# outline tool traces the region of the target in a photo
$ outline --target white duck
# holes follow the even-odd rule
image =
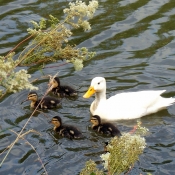
[[[95,93],[95,99],[92,103],[90,107],[90,111],[92,115],[96,115],[100,116],[103,120],[123,120],[140,118],[141,117],[149,114],[154,113],[171,105],[175,102],[175,98],[164,98],[160,96],[162,93],[166,91],[167,90],[155,90],[149,91],[129,92],[117,94],[113,96],[108,99],[106,99],[106,82],[105,78],[101,77],[96,77],[92,79],[90,88],[88,90],[84,95],[83,97],[85,98],[89,98],[90,97]]]

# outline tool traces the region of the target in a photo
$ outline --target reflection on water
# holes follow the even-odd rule
[[[24,137],[34,146],[41,158],[49,174],[78,174],[87,160],[92,159],[98,163],[99,168],[102,168],[101,160],[99,156],[103,150],[103,142],[110,139],[92,131],[89,127],[89,106],[93,99],[83,99],[82,96],[89,86],[92,78],[96,76],[104,76],[107,81],[107,97],[113,95],[117,92],[142,90],[149,89],[166,89],[165,97],[175,96],[174,60],[175,52],[175,24],[175,13],[174,0],[161,0],[163,1],[149,0],[142,1],[134,0],[125,0],[121,1],[111,0],[100,0],[98,9],[96,15],[91,21],[92,30],[85,33],[79,28],[70,42],[76,44],[81,47],[85,46],[92,51],[96,51],[97,54],[93,60],[86,62],[83,70],[79,72],[74,71],[73,66],[69,64],[55,68],[55,64],[49,64],[43,71],[44,74],[54,74],[60,70],[59,74],[64,84],[70,84],[79,90],[79,96],[75,101],[70,99],[63,99],[62,108],[47,111],[46,116],[41,113],[36,113],[32,118],[28,124],[25,131],[32,129],[38,131],[41,135],[34,133],[30,133]],[[175,146],[175,108],[172,106],[166,110],[147,116],[141,118],[142,125],[148,128],[151,132],[146,136],[147,146],[144,152],[140,157],[140,161],[136,163],[130,174],[145,174],[149,172],[153,174],[175,174],[175,170],[174,166],[175,160],[174,156]],[[71,1],[62,0],[62,1],[51,0],[39,1],[34,0],[26,1],[22,0],[12,1],[7,1],[0,1],[0,54],[4,55],[27,36],[26,30],[31,26],[29,20],[38,20],[43,17],[47,18],[49,14],[54,15],[63,19],[63,10]],[[29,108],[29,103],[19,104],[27,97],[28,91],[22,91],[22,92],[10,95],[0,104],[1,117],[0,118],[0,125],[2,130],[0,136],[0,149],[1,153],[17,136],[10,129],[19,132],[32,112]],[[23,140],[19,140],[8,156],[0,170],[1,174],[30,174],[37,175],[42,174],[43,170],[40,162],[37,156],[29,145]],[[54,115],[58,115],[63,118],[63,122],[77,126],[84,134],[85,138],[81,140],[69,140],[55,135],[49,122]],[[118,121],[117,125],[122,132],[131,130],[136,123],[136,120]],[[48,79],[45,79],[37,84],[40,90],[39,95],[41,96],[46,91]],[[42,76],[40,70],[35,69],[31,70],[33,78],[37,78]],[[19,47],[16,52],[20,52],[27,43]],[[5,154],[0,156],[1,161]]]

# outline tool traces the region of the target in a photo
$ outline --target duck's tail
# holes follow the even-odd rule
[[[173,97],[169,98],[162,98],[162,103],[161,101],[162,105],[162,106],[166,107],[170,106],[175,103],[175,98],[171,98]]]
[[[148,114],[157,112],[168,107],[169,106],[173,105],[175,102],[175,98],[170,97],[172,98],[164,98],[160,96],[156,103],[154,103],[156,104],[147,109],[147,112]]]

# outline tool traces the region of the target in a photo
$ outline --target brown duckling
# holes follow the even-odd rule
[[[52,121],[51,121],[54,126],[54,129],[56,133],[57,133],[61,136],[66,137],[70,139],[78,139],[83,137],[81,132],[75,127],[70,125],[63,125],[62,122],[61,118],[58,116],[56,116],[52,118]]]
[[[53,88],[52,89],[53,94],[57,95],[62,98],[63,97],[73,97],[78,95],[76,94],[78,94],[76,90],[69,86],[61,86],[60,82],[59,77],[54,77],[56,78],[51,79],[49,83],[51,85],[52,85]]]
[[[47,96],[46,97],[45,96],[39,106],[40,109],[51,109],[59,106],[61,102],[61,101],[56,98]],[[38,99],[38,96],[36,92],[33,91],[29,93],[28,96],[27,100],[24,101],[31,100],[31,102],[30,107],[32,108],[36,108],[41,100],[42,99]]]
[[[95,116],[92,116],[91,120],[90,120],[92,124],[92,128],[93,130],[97,130],[97,132],[104,134],[111,135],[112,137],[116,136],[120,137],[121,135],[121,134],[117,127],[115,126],[111,123],[106,122],[104,123],[101,122],[101,118],[97,115],[93,115]]]

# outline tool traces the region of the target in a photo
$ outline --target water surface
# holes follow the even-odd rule
[[[174,60],[175,54],[175,8],[174,0],[146,0],[142,1],[136,0],[99,0],[99,7],[94,17],[91,21],[92,30],[85,33],[81,30],[76,30],[73,37],[70,42],[75,44],[79,47],[86,47],[91,51],[96,51],[96,56],[91,60],[86,62],[82,71],[75,71],[72,65],[68,64],[61,66],[62,62],[47,65],[43,72],[45,75],[50,74],[54,75],[58,71],[63,84],[71,85],[80,90],[77,100],[68,99],[64,99],[61,108],[47,111],[46,113],[47,117],[39,113],[35,114],[28,124],[25,131],[33,128],[42,135],[34,134],[28,134],[25,138],[34,146],[41,158],[49,174],[52,175],[61,174],[59,175],[79,174],[80,170],[84,167],[86,161],[92,159],[102,168],[100,156],[103,150],[103,142],[110,139],[92,131],[89,127],[89,107],[94,98],[85,99],[81,98],[89,86],[92,78],[96,76],[104,76],[107,81],[107,95],[108,97],[117,93],[127,91],[149,90],[150,89],[159,90],[166,89],[165,97],[175,97],[175,64]],[[146,174],[149,172],[156,175],[175,174],[175,106],[171,106],[166,110],[147,116],[141,118],[142,125],[148,128],[150,132],[146,138],[147,146],[139,160],[135,165],[130,174]],[[49,0],[41,1],[31,0],[29,1],[21,0],[9,1],[0,1],[0,55],[4,55],[13,48],[28,35],[26,31],[31,26],[30,21],[34,20],[38,21],[42,18],[48,18],[49,14],[56,16],[63,20],[64,15],[62,10],[68,6],[69,1],[61,0],[63,1]],[[19,132],[26,122],[32,111],[29,107],[29,103],[19,104],[27,97],[28,91],[22,91],[22,92],[10,95],[1,102],[0,107],[1,115],[0,120],[0,124],[2,131],[0,135],[0,151],[4,150],[16,137],[9,129]],[[30,146],[24,140],[20,140],[14,147],[3,164],[0,170],[0,174],[17,175],[21,174],[26,175],[39,175],[44,172],[39,161],[37,156]],[[51,118],[56,115],[63,117],[63,122],[77,126],[83,133],[85,138],[81,140],[70,140],[58,137],[53,131],[52,126],[49,122]],[[123,133],[131,130],[136,123],[136,120],[115,122]],[[35,84],[40,88],[39,95],[44,94],[49,80],[45,79]],[[40,70],[32,69],[32,78],[40,78],[42,75]],[[17,49],[15,53],[19,53],[29,43],[25,43]],[[1,154],[0,159],[1,161],[6,154]]]

